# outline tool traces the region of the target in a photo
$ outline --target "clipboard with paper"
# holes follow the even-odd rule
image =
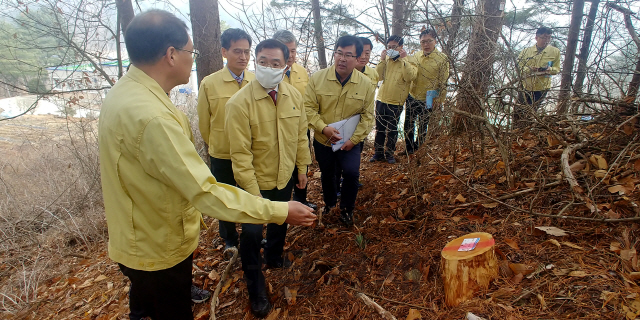
[[[356,128],[360,121],[360,113],[350,117],[346,119],[335,122],[327,125],[334,128],[338,130],[340,135],[343,138],[331,146],[334,152],[340,149],[344,144],[348,140],[352,137],[354,133]]]

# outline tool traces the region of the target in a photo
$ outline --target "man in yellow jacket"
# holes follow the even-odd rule
[[[151,318],[155,320],[193,320],[190,295],[191,285],[192,254],[198,244],[201,213],[223,220],[245,223],[285,223],[309,226],[316,219],[309,208],[297,202],[274,202],[256,197],[235,187],[217,182],[195,149],[188,118],[172,104],[168,94],[174,86],[188,83],[196,52],[183,21],[166,11],[152,10],[137,15],[130,23],[125,34],[125,43],[132,65],[129,72],[118,81],[108,93],[102,106],[98,127],[101,179],[109,238],[109,255],[131,281],[130,294],[130,319]]]
[[[226,122],[225,129],[231,143],[231,156],[234,176],[239,186],[253,195],[276,201],[287,201],[291,199],[293,185],[292,172],[298,174],[298,188],[305,188],[307,181],[307,167],[311,162],[308,139],[306,134],[308,125],[302,104],[302,95],[291,85],[282,81],[289,53],[287,46],[278,40],[268,39],[259,43],[256,48],[256,78],[231,98],[226,105]],[[243,224],[240,239],[240,254],[253,314],[257,317],[263,317],[269,314],[271,307],[267,294],[264,276],[261,270],[262,262],[260,254],[263,229],[262,225]],[[267,225],[267,240],[264,250],[264,256],[268,267],[279,268],[285,266],[282,255],[288,225],[271,223]]]
[[[298,43],[293,33],[287,30],[280,30],[275,32],[272,38],[285,44],[289,50],[289,57],[287,61],[288,68],[282,82],[290,84],[304,97],[306,87],[309,81],[309,77],[306,69],[296,62],[297,54],[297,47]],[[307,187],[301,189],[296,186],[299,182],[297,172],[294,172],[292,178],[294,182],[293,200],[298,201],[310,207],[315,210],[317,207],[316,205],[307,201]],[[307,137],[310,138],[309,132],[307,129]]]
[[[246,69],[250,58],[251,38],[244,30],[231,28],[224,31],[221,36],[221,53],[227,60],[226,67],[204,78],[200,85],[197,109],[199,120],[199,128],[209,152],[211,172],[217,181],[235,186],[236,182],[233,175],[229,149],[229,140],[224,136],[225,106],[230,97],[255,78],[254,74]],[[219,220],[219,233],[225,242],[225,249],[238,246],[238,235],[234,222]]]
[[[305,93],[304,104],[310,128],[314,129],[314,139],[313,143],[316,159],[322,174],[321,179],[326,214],[337,205],[337,199],[336,166],[341,167],[343,174],[340,207],[340,221],[350,227],[353,223],[353,213],[358,191],[358,186],[361,143],[371,130],[373,122],[374,97],[375,93],[369,79],[360,72],[354,72],[358,57],[362,54],[362,44],[358,38],[353,36],[342,36],[336,42],[334,55],[335,64],[312,75]],[[328,125],[336,122],[350,118],[357,115],[361,116],[351,137],[342,137],[338,129]],[[344,143],[339,150],[334,151],[332,145],[338,143]]]
[[[520,105],[515,107],[513,119],[516,125],[524,116],[523,104],[534,110],[535,112],[551,87],[551,76],[559,73],[560,69],[560,49],[549,45],[553,32],[550,28],[542,27],[537,30],[535,39],[537,43],[533,46],[525,49],[519,54],[518,63],[522,79],[522,83],[523,91],[519,93],[518,102]]]
[[[358,58],[357,63],[355,69],[362,73],[370,79],[375,91],[377,87],[379,79],[378,74],[375,69],[369,66],[371,53],[373,45],[371,41],[367,38],[363,37],[357,37],[363,45],[363,51],[362,55]]]
[[[396,162],[394,156],[398,134],[397,127],[400,115],[408,95],[411,83],[415,78],[418,70],[403,48],[403,40],[400,36],[392,35],[387,40],[387,49],[381,53],[381,59],[376,69],[379,77],[383,82],[379,90],[376,103],[376,132],[374,144],[375,149],[375,153],[369,162],[381,161],[385,160],[392,165]]]
[[[447,56],[439,51],[435,46],[437,37],[435,30],[431,29],[424,29],[420,35],[420,44],[422,50],[418,52],[413,56],[414,62],[418,69],[417,75],[411,85],[410,91],[406,101],[406,108],[404,125],[405,143],[405,152],[409,155],[414,153],[425,140],[427,132],[427,127],[433,107],[441,105],[446,96],[447,83],[449,75],[449,62]],[[415,135],[416,123],[418,127],[418,132],[417,139]],[[427,95],[436,95],[431,97],[427,100]]]

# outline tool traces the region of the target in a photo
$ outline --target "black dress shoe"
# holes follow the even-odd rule
[[[351,210],[347,210],[343,209],[340,213],[340,218],[339,218],[342,223],[348,227],[354,226],[352,225],[354,224],[353,211]]]
[[[261,294],[259,294],[253,297],[250,294],[250,305],[252,314],[257,318],[264,318],[268,315],[272,308],[272,306],[265,291]]]
[[[318,207],[316,207],[318,206],[310,202],[305,202],[307,203],[303,203],[307,206],[314,210],[314,211],[317,210]]]
[[[272,269],[289,268],[292,266],[293,262],[288,259],[285,254],[285,257],[274,262],[267,262],[266,265],[266,269]]]

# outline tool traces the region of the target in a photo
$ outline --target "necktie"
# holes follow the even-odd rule
[[[242,82],[242,79],[239,77],[237,77],[236,80],[237,81],[240,86]]]
[[[276,104],[276,92],[277,91],[273,90],[268,93],[269,95],[272,99],[274,103],[275,106]]]
[[[286,76],[290,78],[290,74],[291,72],[292,71],[288,70],[287,69]]]

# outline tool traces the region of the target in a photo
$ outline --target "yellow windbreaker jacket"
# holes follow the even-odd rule
[[[109,258],[132,269],[151,271],[167,269],[182,261],[195,250],[199,237],[201,213],[226,221],[261,224],[271,222],[281,224],[287,219],[288,205],[284,202],[273,202],[258,198],[240,189],[216,182],[209,169],[198,154],[191,140],[193,136],[186,115],[177,109],[157,82],[133,65],[129,72],[119,80],[109,92],[102,106],[98,127],[101,179],[109,237]]]
[[[410,94],[415,100],[425,101],[427,91],[432,90],[438,90],[440,95],[433,101],[436,103],[442,103],[445,99],[447,91],[447,83],[449,76],[449,62],[447,56],[436,49],[426,56],[422,50],[421,50],[413,56],[414,62],[418,69],[417,75],[411,85]]]
[[[365,65],[364,72],[362,72],[364,75],[369,78],[372,83],[374,89],[374,93],[379,81],[378,79],[378,75],[375,69],[370,67],[370,66]],[[359,71],[361,72],[362,71],[358,70]]]
[[[309,125],[315,131],[314,138],[320,143],[330,147],[330,143],[322,131],[327,125],[348,118],[357,114],[361,116],[360,121],[353,135],[350,139],[355,145],[364,140],[371,130],[374,123],[374,101],[375,91],[369,79],[360,72],[352,72],[351,77],[343,88],[336,76],[334,65],[313,74],[307,87],[304,100],[304,105]]]
[[[201,81],[198,100],[197,108],[199,119],[199,128],[202,136],[209,149],[209,154],[213,157],[221,159],[230,159],[229,148],[229,141],[225,137],[224,133],[225,113],[225,105],[228,100],[232,96],[248,83],[255,79],[255,74],[247,70],[244,71],[244,78],[240,86],[230,73],[229,69],[225,66],[224,68],[206,77]]]
[[[276,105],[263,87],[255,80],[235,94],[226,104],[226,124],[225,128],[231,145],[231,159],[235,179],[240,187],[254,195],[259,195],[261,190],[282,189],[288,184],[296,167],[299,173],[306,173],[311,160],[308,139],[306,134],[308,125],[302,105],[302,96],[293,86],[286,83],[280,83],[277,92]]]
[[[389,104],[403,106],[407,97],[412,81],[416,78],[417,68],[414,64],[414,60],[409,56],[395,60],[391,59],[388,57],[380,62],[376,68],[379,78],[383,82],[379,89],[377,100]]]
[[[290,76],[288,77],[285,75],[282,82],[290,84],[298,90],[303,97],[304,97],[306,87],[309,81],[309,77],[306,69],[302,66],[297,63],[294,63],[291,68]]]
[[[534,46],[525,49],[519,54],[518,63],[521,73],[523,79],[522,83],[525,90],[532,91],[541,91],[551,89],[551,79],[550,75],[536,75],[531,72],[532,68],[546,68],[551,61],[552,65],[549,71],[551,75],[555,75],[559,73],[560,69],[560,52],[558,48],[549,45],[539,53],[535,44]]]

